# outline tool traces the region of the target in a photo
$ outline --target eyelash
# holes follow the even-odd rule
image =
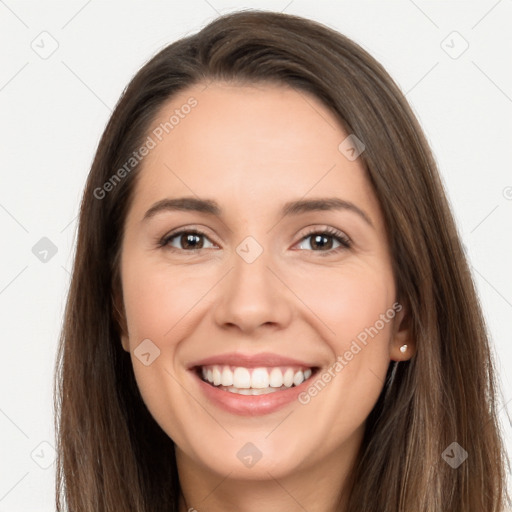
[[[326,256],[338,253],[338,252],[352,248],[352,243],[350,239],[341,232],[333,228],[328,227],[324,229],[315,228],[306,233],[301,239],[299,243],[312,236],[313,235],[326,235],[333,238],[341,244],[339,247],[325,251],[316,250],[310,250],[310,252],[315,252],[320,253],[321,256]],[[157,245],[161,248],[167,247],[170,251],[180,251],[193,253],[201,250],[201,248],[188,250],[172,247],[168,245],[170,241],[179,236],[185,234],[193,234],[207,238],[209,237],[198,229],[190,228],[166,235],[158,241]]]

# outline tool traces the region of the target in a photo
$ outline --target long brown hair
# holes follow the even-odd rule
[[[76,252],[56,365],[55,398],[58,457],[56,487],[57,510],[79,512],[149,512],[178,510],[179,481],[174,456],[174,444],[148,412],[136,385],[129,355],[121,348],[120,333],[125,327],[122,304],[117,303],[121,287],[118,265],[124,222],[133,194],[135,180],[143,161],[105,191],[105,184],[142,144],[159,109],[177,92],[207,80],[225,80],[237,83],[276,82],[314,95],[332,110],[345,130],[365,143],[361,159],[382,209],[389,234],[398,296],[410,311],[409,319],[418,353],[408,363],[390,363],[385,386],[367,421],[365,436],[353,474],[347,512],[500,512],[506,501],[505,473],[506,459],[497,416],[498,387],[486,329],[468,265],[432,154],[418,123],[399,88],[379,63],[353,41],[321,24],[295,16],[271,12],[247,11],[219,17],[199,32],[167,46],[142,67],[124,91],[101,138],[82,199]],[[441,455],[455,441],[468,452],[468,460],[453,469]]]

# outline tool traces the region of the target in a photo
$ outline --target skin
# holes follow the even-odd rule
[[[206,399],[187,368],[192,361],[227,352],[271,352],[304,360],[325,369],[348,350],[356,336],[376,322],[397,300],[386,229],[380,208],[359,158],[350,162],[337,147],[348,135],[327,107],[313,97],[276,84],[241,85],[215,82],[194,86],[171,99],[161,111],[153,126],[163,122],[192,95],[199,104],[145,157],[126,222],[121,255],[121,278],[128,331],[122,338],[123,349],[130,351],[136,380],[149,411],[174,442],[182,490],[181,510],[235,511],[334,511],[344,507],[343,485],[359,451],[366,419],[381,392],[390,360],[407,360],[416,350],[407,327],[405,305],[308,405],[295,402],[274,413],[245,418],[220,409]],[[351,210],[316,211],[283,218],[278,211],[287,200],[336,197],[352,202],[367,214],[373,226]],[[221,217],[192,211],[164,211],[143,222],[144,213],[158,200],[186,196],[215,199],[224,211]],[[195,251],[183,247],[187,240],[176,236],[167,247],[158,247],[158,240],[179,228],[197,228],[205,233]],[[325,249],[315,244],[314,235],[305,238],[311,228],[318,234],[328,226],[348,236],[353,246],[335,251],[341,244],[328,235]],[[250,265],[235,250],[250,235],[263,247],[263,253]],[[133,352],[143,339],[150,339],[161,353],[149,366],[143,365]],[[235,455],[247,441],[257,446],[263,457],[249,469]],[[404,355],[398,348],[405,343],[409,348]]]

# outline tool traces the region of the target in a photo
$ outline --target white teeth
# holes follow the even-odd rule
[[[267,394],[279,391],[283,389],[288,389],[285,387],[280,388],[276,388],[256,389],[239,389],[235,387],[231,386],[232,387],[220,387],[225,391],[237,394],[248,395],[258,395]]]
[[[233,377],[233,386],[240,389],[247,388],[251,388],[251,376],[247,368],[237,367],[234,372]]]
[[[223,390],[246,395],[255,395],[264,394],[289,388],[293,386],[297,386],[312,376],[312,368],[295,369],[291,367],[272,367],[268,368],[262,367],[255,368],[235,367],[231,367],[227,365],[213,365],[201,367],[202,379],[217,387],[222,386]]]
[[[285,373],[283,377],[283,384],[287,387],[289,388],[290,387],[293,385],[293,381],[294,375],[293,369],[289,368],[288,368]]]
[[[216,366],[215,366],[212,371],[213,380],[213,384],[216,386],[220,385],[221,383],[221,373],[218,367]]]
[[[254,389],[264,389],[269,387],[269,375],[266,368],[255,368],[252,373],[251,378],[251,387]]]
[[[294,385],[297,386],[301,384],[304,380],[304,373],[301,371],[299,371],[295,373],[293,380]]]
[[[269,378],[269,383],[272,388],[277,388],[282,386],[283,384],[283,375],[280,369],[278,368],[273,368],[271,371]]]
[[[221,383],[222,386],[232,386],[233,384],[233,372],[226,366],[224,368],[222,372]]]

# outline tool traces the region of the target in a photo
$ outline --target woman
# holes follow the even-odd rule
[[[222,16],[197,33],[166,47],[139,71],[123,94],[102,137],[83,195],[76,255],[60,346],[56,395],[58,444],[57,509],[79,511],[238,510],[435,512],[501,511],[505,503],[505,455],[498,428],[495,374],[482,315],[468,267],[433,158],[421,130],[401,92],[381,66],[354,42],[320,24],[290,15],[252,11]]]

